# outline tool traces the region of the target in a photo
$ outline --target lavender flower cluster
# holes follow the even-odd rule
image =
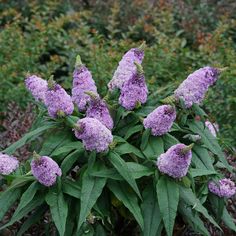
[[[176,112],[174,107],[169,105],[163,105],[158,107],[153,111],[144,119],[143,124],[145,128],[146,129],[150,128],[151,130],[152,135],[156,136],[160,136],[170,131],[171,127],[172,126],[174,121],[176,118]]]
[[[75,135],[77,138],[82,140],[86,150],[100,152],[106,151],[113,140],[113,137],[110,130],[98,120],[93,118],[85,117],[87,118],[80,119],[77,123],[77,127],[75,127]]]
[[[189,166],[191,162],[192,154],[190,148],[187,146],[183,144],[176,144],[168,149],[165,153],[161,154],[159,158],[157,160],[157,166],[160,171],[161,172],[166,174],[174,178],[179,178],[184,177],[187,173]]]
[[[0,174],[4,175],[8,175],[15,171],[19,166],[19,161],[14,157],[6,154],[0,153]]]
[[[58,165],[54,160],[47,156],[37,156],[31,163],[31,168],[33,176],[42,184],[49,187],[50,186],[54,185],[58,176],[61,176],[62,173],[61,170]]]
[[[202,68],[189,75],[186,80],[183,81],[180,85],[175,91],[175,97],[178,101],[178,99],[183,99],[186,108],[190,108],[193,104],[200,104],[204,98],[205,94],[210,86],[214,84],[218,78],[219,72],[219,70],[215,68],[210,67],[206,67]]]
[[[211,181],[208,183],[208,187],[210,191],[211,192],[220,197],[224,197],[229,198],[233,196],[236,192],[236,188],[235,183],[230,180],[230,179],[225,178],[215,182],[216,181]]]

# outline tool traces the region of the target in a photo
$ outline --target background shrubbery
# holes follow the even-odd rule
[[[50,74],[54,74],[57,81],[62,83],[67,89],[71,83],[75,55],[79,53],[94,75],[99,88],[104,91],[98,91],[104,94],[106,86],[121,57],[120,55],[131,47],[139,45],[141,40],[146,40],[148,46],[144,62],[144,68],[150,91],[164,92],[168,94],[169,89],[175,87],[190,73],[196,69],[205,65],[211,65],[221,67],[229,67],[218,82],[214,90],[208,93],[205,109],[209,112],[211,119],[219,123],[222,136],[222,141],[226,144],[235,144],[234,136],[236,124],[235,118],[236,104],[235,92],[236,78],[235,48],[236,34],[235,30],[236,22],[234,15],[236,5],[234,1],[218,1],[214,0],[190,1],[146,1],[142,0],[108,1],[37,1],[3,1],[0,7],[1,15],[0,24],[1,28],[0,35],[0,63],[1,67],[0,80],[0,112],[6,111],[6,103],[13,100],[23,107],[29,102],[31,98],[25,89],[23,83],[26,72],[38,73],[44,78],[48,78]]]

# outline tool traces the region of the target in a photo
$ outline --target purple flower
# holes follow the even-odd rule
[[[196,71],[188,76],[187,79],[182,82],[179,87],[175,90],[174,94],[176,99],[183,99],[186,108],[190,108],[193,104],[200,104],[204,98],[205,94],[210,86],[214,84],[218,78],[218,77],[220,71],[218,69],[210,67],[207,66]]]
[[[82,139],[84,145],[86,150],[92,151],[95,150],[98,152],[102,152],[107,150],[109,146],[109,144],[113,141],[113,137],[110,130],[105,126],[98,120],[93,118],[91,118],[85,117],[87,118],[80,119],[77,123],[75,130],[75,135],[78,139]]]
[[[176,118],[176,113],[175,108],[169,105],[163,105],[158,107],[153,111],[145,118],[143,122],[145,129],[146,129],[150,128],[151,130],[152,135],[156,136],[160,136],[170,131],[171,127],[173,123]]]
[[[19,167],[19,162],[15,157],[7,155],[7,154],[0,153],[0,174],[4,175],[8,175],[12,173],[14,171]]]
[[[133,74],[129,80],[125,81],[122,88],[121,89],[121,93],[119,98],[119,102],[122,106],[128,110],[132,110],[137,106],[145,103],[147,99],[148,91],[145,81],[145,79],[141,65],[135,62],[136,68],[137,66],[136,73]]]
[[[159,158],[157,160],[157,166],[160,171],[161,172],[166,174],[174,178],[179,178],[184,177],[187,173],[191,160],[192,156],[192,152],[191,151],[192,145],[188,146],[187,146],[183,144],[176,144],[168,149],[165,153],[161,154]]]
[[[47,90],[48,87],[46,86],[48,85],[46,80],[44,80],[41,78],[35,75],[30,75],[32,76],[27,76],[26,80],[25,81],[26,88],[31,92],[34,98],[38,101],[46,102],[45,101],[45,94]]]
[[[54,160],[47,156],[40,156],[36,154],[37,156],[31,163],[31,167],[32,173],[37,180],[42,184],[46,186],[51,186],[55,184],[56,182],[57,176],[61,176],[62,173],[61,170],[58,165]]]
[[[136,66],[135,68],[134,62],[136,62],[140,64],[142,63],[144,56],[144,48],[145,44],[143,44],[138,48],[134,48],[130,49],[127,53],[126,52],[119,64],[114,74],[112,79],[108,84],[108,86],[109,90],[113,90],[116,88],[117,88],[121,89],[125,81],[129,80],[136,71]]]
[[[89,106],[86,112],[86,117],[95,118],[98,120],[109,129],[111,130],[113,127],[113,120],[110,114],[106,102],[101,99],[100,99],[99,96],[92,98],[89,104]]]
[[[217,182],[211,181],[208,183],[208,187],[210,191],[211,192],[220,197],[225,197],[229,198],[233,196],[236,192],[236,188],[235,183],[230,180],[230,179],[225,178],[223,179],[222,179]]]
[[[80,56],[77,56],[75,68],[73,75],[73,79],[72,98],[73,102],[75,102],[78,107],[80,111],[82,111],[86,110],[86,106],[87,104],[90,100],[90,96],[85,93],[87,91],[91,91],[95,93],[97,93],[97,89],[95,83],[89,70],[83,65],[81,61]]]
[[[71,115],[74,109],[74,106],[71,98],[61,86],[57,84],[55,84],[55,82],[51,80],[50,82],[49,80],[49,87],[46,93],[45,100],[45,105],[47,106],[49,115],[54,118],[55,118],[59,115]]]
[[[206,122],[205,120],[205,125],[209,130],[214,137],[218,136],[217,135],[218,130],[219,132],[219,125],[216,123],[211,123],[208,119]]]

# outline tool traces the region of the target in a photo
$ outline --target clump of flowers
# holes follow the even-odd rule
[[[19,166],[19,161],[14,157],[6,154],[0,153],[0,174],[4,175],[8,175],[15,171]]]
[[[146,129],[150,128],[151,130],[152,135],[156,136],[160,136],[170,131],[171,127],[172,126],[174,121],[176,118],[176,111],[174,107],[170,105],[163,105],[158,107],[153,111],[144,119],[143,124],[145,128]]]
[[[48,84],[47,81],[35,75],[30,75],[26,77],[25,83],[26,87],[31,93],[36,100],[39,101],[45,102],[45,94],[48,88]]]
[[[225,178],[215,182],[216,181],[211,181],[208,183],[208,187],[210,191],[211,192],[220,197],[225,197],[229,198],[233,196],[236,192],[236,188],[235,183],[230,180],[230,179]]]
[[[80,119],[77,123],[75,129],[75,135],[77,138],[82,140],[86,150],[92,151],[94,150],[98,152],[102,152],[107,150],[109,146],[112,142],[113,141],[113,137],[110,130],[98,120],[93,118],[85,117],[87,118]]]
[[[85,111],[87,103],[91,100],[90,96],[85,92],[90,91],[94,93],[97,93],[97,88],[90,72],[82,63],[79,54],[76,59],[75,69],[73,73],[73,82],[72,95],[72,99],[78,107],[79,111]]]
[[[130,49],[127,53],[126,52],[119,64],[114,74],[112,79],[108,84],[108,86],[109,90],[113,90],[116,88],[117,88],[121,89],[126,81],[128,81],[136,72],[136,68],[134,64],[134,62],[136,62],[140,64],[142,63],[144,57],[144,53],[145,43],[144,43],[138,48],[134,48]]]
[[[55,184],[58,176],[61,176],[62,173],[61,170],[58,165],[54,160],[47,156],[39,156],[38,154],[34,153],[34,158],[31,163],[31,168],[33,176],[42,184],[46,186],[51,186]]]
[[[204,98],[205,94],[210,86],[214,84],[218,78],[219,72],[220,72],[217,68],[210,67],[206,66],[208,67],[201,68],[198,70],[189,75],[180,85],[175,91],[174,93],[177,100],[182,99],[184,102],[186,108],[190,108],[193,104],[200,104]]]
[[[61,116],[71,115],[73,113],[74,107],[71,97],[66,92],[60,85],[55,83],[51,77],[48,83],[48,90],[46,91],[45,102],[46,107],[47,105],[49,115],[54,118]]]
[[[147,99],[148,91],[147,86],[145,80],[143,69],[141,65],[135,62],[134,63],[136,67],[136,72],[131,76],[129,80],[125,81],[121,89],[121,93],[119,99],[119,104],[121,105],[128,110],[133,110],[135,107],[145,103]]]
[[[209,130],[214,137],[218,136],[217,135],[218,130],[219,132],[219,125],[216,123],[211,123],[208,119],[205,123],[205,125]]]
[[[90,92],[86,93],[91,96],[91,100],[89,103],[89,105],[86,112],[86,117],[95,118],[98,120],[109,129],[111,130],[112,129],[114,124],[108,108],[106,102],[103,100],[97,95]]]
[[[193,145],[187,146],[183,144],[176,144],[168,149],[165,153],[161,154],[159,158],[157,160],[157,166],[160,171],[161,172],[166,174],[174,178],[179,178],[184,177],[187,173],[190,164],[191,162],[192,154],[191,150],[192,146]]]

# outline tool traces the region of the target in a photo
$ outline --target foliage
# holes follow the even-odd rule
[[[98,153],[86,151],[82,143],[75,138],[72,130],[74,126],[72,121],[83,118],[85,114],[79,113],[76,109],[71,116],[53,119],[46,114],[46,107],[39,104],[39,116],[30,132],[2,152],[11,154],[24,145],[42,137],[42,142],[37,142],[35,147],[40,154],[52,157],[59,165],[62,170],[62,176],[57,178],[57,183],[49,188],[39,184],[31,174],[29,162],[21,163],[20,169],[15,173],[4,177],[4,183],[9,186],[0,194],[1,219],[10,207],[17,202],[17,207],[10,221],[1,227],[0,230],[11,225],[31,213],[39,219],[43,216],[45,212],[50,210],[50,215],[60,235],[108,235],[112,233],[120,236],[124,231],[125,225],[119,227],[118,222],[129,222],[132,226],[133,231],[142,235],[160,235],[164,230],[167,235],[172,235],[176,216],[181,216],[188,225],[195,231],[203,235],[210,235],[204,225],[202,218],[221,230],[219,224],[223,221],[229,227],[236,232],[235,226],[225,206],[225,201],[209,193],[207,187],[208,181],[222,176],[219,167],[232,171],[232,167],[228,164],[216,139],[208,130],[204,124],[203,110],[197,105],[187,110],[181,107],[181,103],[176,103],[178,116],[170,132],[159,137],[154,137],[148,132],[144,132],[142,121],[151,111],[161,104],[162,96],[151,92],[146,104],[132,111],[126,111],[118,105],[118,94],[114,94],[107,100],[109,104],[115,125],[112,131],[114,139],[108,150],[102,153]],[[191,137],[197,133],[202,138],[194,143],[193,158],[187,176],[179,179],[174,179],[160,173],[156,166],[156,158],[176,143],[189,144],[193,141],[185,136]],[[35,218],[29,217],[19,232],[22,234],[35,222]],[[199,115],[200,110],[202,120],[197,120],[195,115]]]

